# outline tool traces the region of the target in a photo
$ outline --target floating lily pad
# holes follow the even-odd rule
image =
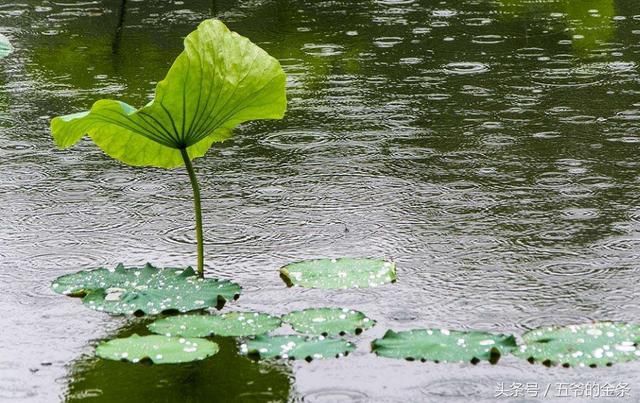
[[[540,362],[546,365],[562,365],[566,367],[575,366],[583,367],[588,366],[594,367],[640,359],[640,349],[637,345],[640,341],[640,326],[623,323],[602,322],[597,323],[559,327],[545,327],[529,331],[523,335],[524,343],[513,353],[532,362]]]
[[[206,339],[192,338],[182,338],[161,336],[157,335],[141,336],[135,334],[126,338],[116,339],[100,344],[97,348],[96,353],[99,357],[112,360],[124,360],[136,363],[141,361],[148,360],[156,364],[162,364],[181,363],[202,360],[217,353],[219,349],[217,344]]]
[[[501,355],[511,351],[517,346],[513,335],[493,334],[475,331],[466,332],[442,329],[416,329],[416,330],[396,332],[390,330],[380,339],[374,340],[372,348],[377,355],[385,357],[438,362],[468,362],[475,363],[485,360],[495,364],[499,359]]]
[[[261,335],[277,328],[281,325],[281,319],[264,313],[248,312],[231,312],[219,315],[192,315],[174,316],[159,320],[147,326],[152,332],[169,336],[200,337],[205,337],[213,335],[239,337]]]
[[[292,312],[284,316],[283,320],[288,323],[298,332],[307,334],[322,335],[331,335],[360,334],[363,330],[370,329],[376,322],[368,318],[361,312],[347,309],[335,308],[313,308],[300,311]]]
[[[351,343],[341,339],[327,338],[322,337],[316,338],[305,337],[296,335],[286,335],[282,336],[258,336],[254,339],[248,341],[240,346],[240,353],[264,359],[274,358],[295,359],[303,359],[308,360],[343,356],[355,350],[355,346]]]
[[[237,298],[241,290],[241,286],[227,280],[207,279],[198,278],[191,266],[185,269],[173,268],[158,269],[148,264],[142,268],[125,268],[122,264],[113,269],[99,268],[58,277],[51,286],[54,291],[66,295],[83,297],[82,302],[90,308],[115,314],[132,314],[136,313],[155,314],[171,310],[182,312],[222,305],[225,301]]]
[[[1,34],[0,35],[0,59],[1,59],[7,56],[13,52],[13,48],[9,41],[7,37]]]
[[[285,266],[280,269],[281,276],[288,286],[298,285],[304,287],[331,289],[362,288],[373,287],[396,281],[396,268],[395,263],[379,259],[339,258],[341,259],[320,259],[304,261],[290,264]]]

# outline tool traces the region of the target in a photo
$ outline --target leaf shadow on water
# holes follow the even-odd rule
[[[100,359],[92,355],[85,355],[71,364],[68,376],[69,381],[65,398],[66,402],[227,402],[273,402],[288,401],[293,380],[293,376],[288,366],[257,362],[239,355],[236,340],[232,338],[213,337],[209,339],[217,342],[221,349],[216,355],[205,360],[186,364],[166,364],[162,365],[138,364]],[[127,337],[133,334],[145,335],[150,333],[146,328],[150,320],[138,320],[120,330],[108,339]]]

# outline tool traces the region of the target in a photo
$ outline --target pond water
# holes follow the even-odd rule
[[[595,369],[548,368],[505,356],[496,366],[419,363],[379,358],[369,353],[369,343],[385,331],[429,327],[520,333],[541,325],[610,320],[635,321],[640,313],[638,259],[640,255],[640,3],[628,0],[446,0],[309,1],[299,0],[128,0],[105,0],[65,1],[5,0],[0,3],[0,32],[12,39],[17,51],[0,64],[0,401],[85,401],[175,401],[436,402],[495,401],[500,384],[529,383],[541,392],[516,399],[562,401],[563,384],[630,384],[629,400],[640,400],[640,362]],[[235,139],[213,149],[195,164],[203,190],[207,275],[237,280],[245,293],[224,309],[255,309],[278,315],[306,307],[335,306],[359,309],[379,323],[357,338],[359,350],[343,359],[270,365],[253,363],[233,353],[233,341],[221,340],[224,352],[217,358],[171,370],[92,359],[98,340],[141,330],[142,325],[82,308],[79,301],[52,294],[48,286],[55,277],[87,267],[153,264],[160,266],[196,264],[190,189],[184,170],[132,169],[106,157],[88,140],[66,151],[55,150],[47,127],[50,117],[82,110],[99,98],[118,98],[138,107],[150,100],[154,86],[182,48],[182,38],[212,14],[277,57],[288,74],[289,112],[284,120],[248,123],[237,130]],[[395,285],[348,291],[287,289],[278,276],[278,267],[299,259],[344,256],[382,256],[397,261],[399,280]]]

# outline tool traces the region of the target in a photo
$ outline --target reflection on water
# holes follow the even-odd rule
[[[595,380],[640,384],[637,362],[589,372],[548,369],[505,358],[498,366],[454,367],[386,360],[368,354],[368,343],[389,328],[400,330],[423,326],[520,332],[539,325],[597,320],[638,320],[639,195],[640,91],[640,2],[621,0],[450,0],[434,2],[419,0],[324,1],[288,0],[129,0],[120,25],[122,0],[13,0],[0,2],[0,30],[16,46],[16,53],[0,62],[0,302],[3,330],[0,334],[0,400],[49,401],[95,387],[90,384],[68,391],[68,363],[93,352],[90,341],[115,333],[121,321],[84,309],[79,302],[54,295],[47,286],[54,277],[86,267],[128,265],[182,266],[196,262],[188,175],[180,170],[132,169],[107,158],[89,141],[67,151],[54,150],[47,127],[50,117],[79,110],[104,96],[143,106],[182,47],[182,37],[213,13],[280,59],[288,75],[289,112],[283,121],[243,124],[234,140],[216,147],[194,164],[202,181],[208,274],[237,280],[246,292],[226,309],[255,309],[274,314],[327,305],[362,310],[379,324],[358,338],[359,350],[343,359],[291,364],[295,378],[291,394],[309,401],[469,401],[492,401],[496,382],[586,382]],[[287,289],[278,277],[278,266],[300,259],[340,255],[389,257],[397,261],[399,281],[391,286],[365,290],[333,291]],[[148,368],[90,360],[82,369],[112,366],[137,372]]]
[[[617,21],[623,20],[627,17],[615,15],[615,0],[599,0],[567,1],[539,1],[515,0],[502,0],[501,3],[507,19],[518,21],[522,29],[533,35],[553,35],[554,31],[560,33],[566,37],[559,40],[559,44],[570,44],[577,54],[584,57],[591,52],[596,53],[602,52],[602,47],[614,36]],[[532,22],[538,26],[531,28],[531,15],[538,16]]]
[[[173,365],[142,365],[106,360],[91,357],[84,357],[74,362],[70,368],[67,402],[231,402],[286,401],[289,395],[291,373],[284,365],[274,365],[259,363],[238,355],[236,341],[232,338],[212,338],[220,347],[220,352],[212,357],[196,363]],[[112,338],[126,337],[132,334],[149,334],[143,321],[118,331]]]

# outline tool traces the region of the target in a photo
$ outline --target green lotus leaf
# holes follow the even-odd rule
[[[540,362],[548,366],[555,365],[586,367],[607,366],[617,363],[640,359],[640,349],[637,345],[640,341],[640,325],[636,325],[624,323],[601,322],[596,323],[558,327],[545,327],[529,331],[522,336],[524,342],[513,354],[533,362]]]
[[[13,52],[13,48],[8,38],[0,33],[0,59],[6,57]]]
[[[511,335],[497,334],[475,331],[466,332],[442,329],[418,329],[407,331],[395,332],[391,330],[387,331],[383,338],[374,340],[372,348],[377,355],[390,358],[440,362],[468,362],[475,363],[485,360],[495,364],[499,360],[500,356],[513,350],[516,346],[515,338]]]
[[[303,359],[310,361],[314,359],[318,359],[343,356],[355,350],[355,346],[351,343],[341,339],[327,338],[322,337],[314,338],[306,337],[295,335],[283,335],[279,336],[258,336],[255,338],[247,341],[240,346],[240,352],[244,354],[262,359],[276,358],[291,359]]]
[[[149,330],[155,333],[170,336],[199,337],[205,337],[213,335],[239,337],[261,335],[277,328],[281,325],[281,319],[267,314],[254,312],[231,312],[218,315],[190,315],[174,316],[162,319],[152,323],[148,326]]]
[[[286,109],[285,75],[278,61],[246,38],[232,32],[220,20],[212,19],[202,22],[197,30],[188,35],[184,41],[185,49],[174,62],[165,79],[157,84],[154,100],[139,110],[123,102],[111,100],[98,100],[89,111],[54,118],[51,123],[51,130],[56,143],[60,148],[67,148],[78,142],[84,135],[88,135],[106,154],[129,165],[171,168],[185,165],[183,151],[191,159],[203,156],[214,142],[223,141],[231,136],[231,129],[248,120],[282,118]]]
[[[102,343],[97,347],[96,354],[101,358],[113,360],[124,360],[136,363],[141,361],[148,360],[156,364],[165,364],[182,363],[201,360],[216,354],[219,350],[218,345],[215,343],[205,339],[195,338],[182,338],[161,336],[157,335],[141,336],[135,334],[126,338],[116,339]]]
[[[331,335],[358,334],[365,330],[373,327],[376,322],[366,317],[362,312],[347,309],[335,308],[312,308],[299,311],[291,312],[283,317],[283,321],[290,324],[294,330],[301,333],[326,336]]]
[[[281,276],[288,286],[296,285],[304,287],[331,289],[362,288],[373,287],[396,281],[396,268],[395,263],[379,259],[346,258],[338,259],[322,259],[310,260],[289,264],[280,269]]]
[[[160,269],[148,264],[142,268],[129,268],[119,265],[114,269],[99,268],[61,276],[52,283],[52,289],[58,293],[73,296],[81,296],[84,304],[90,308],[114,314],[156,314],[166,311],[175,310],[182,312],[222,305],[227,301],[237,298],[241,290],[241,286],[227,280],[207,279],[199,278],[191,267],[185,268],[168,268]]]

